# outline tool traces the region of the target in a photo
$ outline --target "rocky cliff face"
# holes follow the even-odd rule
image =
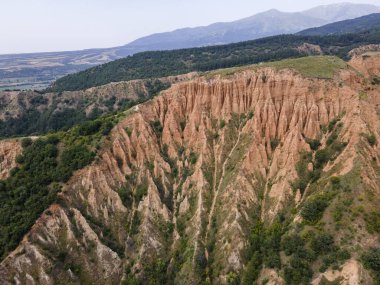
[[[337,249],[345,249],[351,253],[337,268],[326,267],[319,275],[319,267],[324,261],[317,256],[310,264],[314,284],[324,284],[325,280],[342,284],[372,284],[372,279],[359,261],[362,252],[379,245],[379,232],[366,230],[367,215],[377,213],[379,196],[379,149],[376,143],[370,143],[369,135],[378,140],[380,125],[378,109],[379,87],[366,82],[366,77],[353,70],[343,70],[332,80],[305,78],[293,71],[264,68],[256,70],[244,70],[227,77],[215,75],[211,78],[203,77],[174,85],[159,96],[126,112],[125,117],[112,131],[93,164],[77,172],[63,188],[58,202],[45,211],[16,250],[1,262],[0,278],[3,284],[118,284],[123,280],[126,284],[135,278],[146,284],[193,284],[204,283],[221,284],[244,279],[255,254],[252,230],[260,221],[265,227],[277,223],[282,226],[282,237],[297,233],[305,240],[322,232],[334,233],[333,240]],[[258,280],[266,284],[285,284],[294,265],[289,263],[290,256],[279,250],[280,267],[265,260],[268,249],[259,249],[264,260],[260,265]],[[304,206],[325,194],[330,198],[318,223],[308,223]],[[335,220],[335,209],[340,207],[348,210]],[[305,171],[314,177],[301,182]],[[317,149],[328,154],[322,162]],[[354,64],[359,71],[367,66]]]

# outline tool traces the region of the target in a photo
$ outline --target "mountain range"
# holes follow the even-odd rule
[[[8,55],[0,55],[0,88],[35,88],[39,89],[45,87],[58,78],[84,69],[143,51],[154,50],[166,50],[222,44],[237,42],[281,34],[295,33],[310,28],[320,26],[337,21],[355,18],[373,13],[380,12],[380,7],[364,4],[343,3],[316,7],[306,11],[291,13],[281,12],[274,9],[232,22],[217,23],[204,27],[188,28],[176,30],[171,32],[155,34],[138,39],[124,46],[105,49],[94,49],[79,51]]]

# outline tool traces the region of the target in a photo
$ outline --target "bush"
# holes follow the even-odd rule
[[[368,135],[366,136],[368,143],[372,146],[373,146],[377,143],[377,139],[376,139],[375,135],[371,134],[372,135]]]
[[[380,282],[380,248],[373,248],[368,251],[369,252],[364,253],[362,257],[363,263],[366,269],[372,270],[375,274],[378,282]]]
[[[334,246],[334,239],[332,235],[326,233],[322,233],[314,236],[311,241],[311,247],[317,255],[327,253],[332,250],[333,250]]]
[[[341,180],[340,177],[334,176],[333,175],[330,179],[330,181],[332,185],[333,189],[339,189]]]
[[[64,149],[61,156],[61,161],[64,165],[69,167],[73,170],[81,169],[82,168],[92,162],[93,158],[95,157],[95,153],[90,151],[89,150],[86,146],[82,145],[77,145],[73,146],[70,146]]]
[[[78,128],[78,134],[81,136],[88,136],[97,133],[100,129],[102,125],[101,121],[97,120],[95,121],[88,121],[81,124]]]
[[[289,265],[284,268],[284,277],[287,284],[297,285],[302,284],[309,284],[309,280],[310,280],[313,274],[313,271],[311,270],[309,262],[295,255],[296,256],[291,257],[289,264]]]
[[[327,199],[322,196],[318,196],[310,200],[305,203],[301,210],[301,216],[307,221],[311,223],[314,223],[321,219],[323,215],[324,211],[327,207],[328,203]]]
[[[238,275],[234,272],[229,272],[226,277],[227,280],[227,284],[230,285],[238,285],[240,284],[240,280]]]
[[[136,203],[138,204],[143,198],[147,193],[148,191],[148,185],[147,181],[145,181],[137,187],[135,194]]]
[[[31,138],[24,138],[21,140],[21,144],[22,148],[25,148],[31,145],[32,145],[33,142]]]
[[[273,150],[275,150],[278,146],[280,144],[280,140],[276,138],[272,139],[271,139],[270,143],[272,151]]]
[[[160,121],[158,120],[154,120],[156,121],[152,121],[151,124],[150,122],[151,126],[157,135],[160,135],[162,133],[163,129],[163,128]]]
[[[317,148],[319,148],[321,144],[319,140],[315,139],[306,139],[306,141],[309,145],[312,150],[315,151],[319,149]]]
[[[304,246],[304,242],[300,236],[295,234],[293,234],[291,235],[283,236],[281,246],[282,244],[282,248],[287,256],[297,252],[298,250]]]
[[[131,207],[132,203],[132,192],[130,188],[131,187],[125,186],[123,187],[122,187],[117,191],[125,207]]]
[[[366,222],[366,226],[368,233],[372,234],[376,233],[380,233],[380,213],[376,212],[371,212],[369,213],[365,213],[364,218]]]
[[[327,149],[321,149],[323,150],[318,150],[315,155],[316,167],[318,168],[322,168],[324,164],[326,164],[329,160],[329,153]]]

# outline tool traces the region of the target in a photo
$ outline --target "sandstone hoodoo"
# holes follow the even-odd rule
[[[99,143],[94,160],[87,166],[74,172],[70,179],[62,185],[56,202],[47,208],[15,249],[7,254],[0,265],[1,284],[292,284],[377,284],[379,268],[380,200],[380,152],[378,144],[380,125],[380,87],[379,83],[380,53],[364,51],[348,63],[337,58],[320,56],[214,71],[173,84],[154,98],[124,112],[110,132]],[[4,145],[6,167],[14,167],[15,156],[8,154]]]

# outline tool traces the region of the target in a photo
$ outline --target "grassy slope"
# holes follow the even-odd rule
[[[293,59],[286,59],[279,61],[265,63],[246,66],[232,68],[228,68],[209,72],[205,74],[208,78],[212,77],[216,75],[227,76],[232,75],[240,71],[252,69],[255,70],[259,68],[271,67],[279,70],[286,69],[290,69],[294,70],[302,75],[306,77],[315,78],[328,79],[332,79],[336,73],[340,70],[348,68],[348,64],[340,58],[333,56],[308,56],[310,57],[305,57]]]

